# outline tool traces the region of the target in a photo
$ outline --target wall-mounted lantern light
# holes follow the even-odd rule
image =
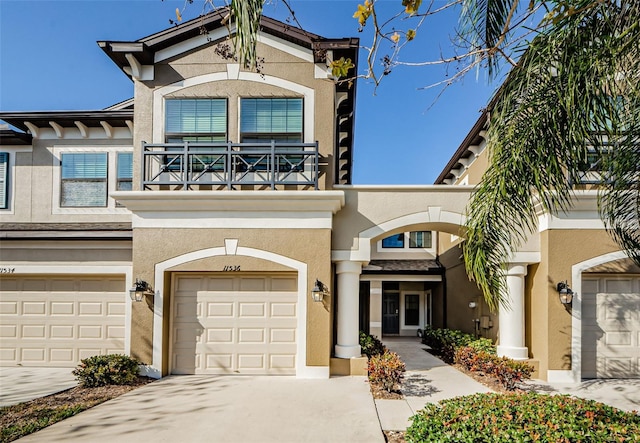
[[[328,288],[320,281],[316,279],[314,287],[311,292],[311,296],[314,302],[322,302],[324,297],[324,296],[329,294]]]
[[[145,295],[153,295],[154,293],[152,289],[147,282],[137,279],[134,285],[129,291],[130,295],[132,301],[137,302],[141,302]]]
[[[559,294],[559,298],[561,303],[566,306],[571,304],[573,299],[574,293],[568,285],[567,281],[557,283],[556,289]]]

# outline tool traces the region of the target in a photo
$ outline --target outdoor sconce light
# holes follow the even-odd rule
[[[322,282],[317,279],[316,279],[314,287],[311,292],[311,296],[314,302],[322,302],[324,297],[324,296],[328,294],[328,289]]]
[[[566,306],[571,304],[574,294],[570,287],[568,285],[566,280],[563,282],[559,282],[556,289],[559,294],[559,299],[562,304]]]
[[[141,302],[145,295],[152,295],[154,294],[152,289],[146,281],[136,279],[134,286],[129,290],[130,296],[132,301],[137,302]]]

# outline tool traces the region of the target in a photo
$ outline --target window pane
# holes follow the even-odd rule
[[[196,133],[225,134],[226,139],[227,113],[227,106],[226,99],[170,99],[166,101],[166,114],[165,131],[168,133]]]
[[[419,295],[415,294],[406,294],[405,297],[405,325],[414,326],[419,326]]]
[[[252,134],[272,134],[302,133],[303,121],[302,111],[303,107],[303,100],[300,98],[272,98],[261,99],[245,98],[241,100],[241,132]]]
[[[61,206],[66,207],[105,207],[107,204],[107,153],[63,153],[61,157]]]
[[[61,206],[66,207],[105,207],[107,204],[107,185],[106,180],[82,180],[70,179],[62,181],[61,194]]]
[[[9,154],[3,151],[0,155],[0,209],[6,209],[8,206],[8,166]]]
[[[117,177],[120,181],[120,179],[132,179],[133,175],[132,153],[118,153],[117,158]]]
[[[410,233],[410,241],[409,248],[432,248],[432,236],[431,231],[414,231]]]
[[[385,248],[403,248],[404,246],[404,234],[402,233],[400,234],[394,235],[386,238],[382,240],[382,247]]]
[[[62,179],[69,179],[74,178],[79,179],[106,179],[107,175],[107,153],[67,153],[62,155]]]

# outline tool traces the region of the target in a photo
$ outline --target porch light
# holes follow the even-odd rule
[[[563,282],[559,282],[556,289],[559,294],[559,298],[561,303],[566,306],[571,304],[573,299],[574,293],[568,285],[566,280]]]
[[[324,296],[328,294],[328,289],[322,282],[317,279],[316,279],[314,287],[311,292],[311,296],[314,302],[322,302],[324,297]]]
[[[132,301],[137,302],[141,302],[145,295],[154,295],[153,291],[149,284],[143,280],[136,279],[134,286],[129,290],[130,296]]]

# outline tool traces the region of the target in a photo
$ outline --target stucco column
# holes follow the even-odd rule
[[[361,349],[359,343],[359,278],[362,268],[362,263],[350,261],[341,261],[336,263],[338,297],[337,316],[337,343],[335,347],[335,355],[339,358],[361,357]]]
[[[509,297],[507,309],[501,306],[499,309],[499,344],[497,347],[497,352],[499,356],[505,356],[517,360],[524,360],[528,359],[528,350],[525,344],[525,321],[524,300],[525,278],[527,272],[527,268],[526,264],[518,263],[511,263],[507,265],[507,276],[506,280]]]

